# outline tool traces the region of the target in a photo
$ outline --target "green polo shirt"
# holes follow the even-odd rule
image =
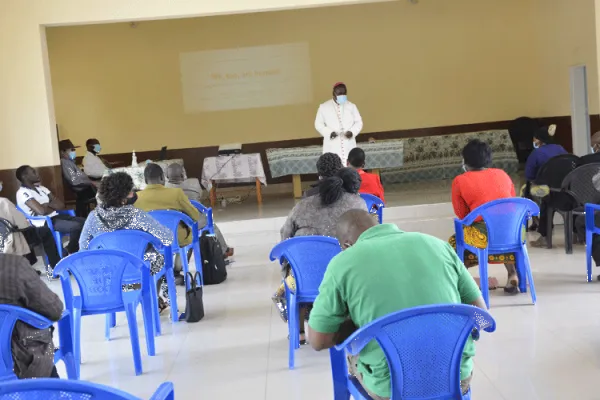
[[[365,231],[354,245],[336,256],[329,264],[310,315],[309,325],[313,330],[324,333],[335,333],[348,315],[357,326],[361,327],[385,315],[404,309],[424,305],[448,303],[471,303],[481,296],[479,288],[450,245],[439,239],[425,234],[404,232],[393,224],[382,224]],[[384,353],[376,342],[372,341],[360,353],[358,369],[363,375],[365,387],[373,393],[383,397],[391,397],[390,376]],[[471,375],[475,350],[473,342],[469,339],[464,350],[461,367],[461,380]]]

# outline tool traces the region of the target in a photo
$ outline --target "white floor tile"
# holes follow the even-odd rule
[[[120,388],[147,399],[163,380],[175,382],[176,399],[257,399],[323,400],[333,398],[328,351],[318,353],[305,346],[296,352],[296,370],[288,371],[288,351],[287,328],[281,321],[270,300],[281,278],[278,265],[269,261],[269,251],[278,240],[280,224],[294,202],[290,199],[279,199],[273,210],[263,205],[262,214],[270,214],[272,218],[259,219],[252,205],[233,206],[216,212],[216,219],[236,253],[227,281],[221,285],[205,287],[205,320],[195,324],[178,323],[173,325],[166,316],[162,318],[163,335],[156,339],[157,356],[151,358],[146,354],[141,314],[139,318],[144,375],[135,377],[126,319],[120,314],[110,342],[104,341],[104,319],[100,317],[84,317],[82,336],[83,352],[82,378]],[[483,335],[478,343],[472,387],[474,399],[499,400],[600,399],[596,381],[600,381],[600,282],[585,283],[584,247],[576,246],[573,255],[565,255],[562,238],[562,226],[557,226],[555,235],[556,249],[529,249],[539,302],[534,306],[528,293],[514,296],[505,295],[501,289],[491,292],[491,312],[498,324],[496,333]],[[429,184],[426,198],[437,197],[443,203],[418,206],[397,206],[386,209],[386,221],[396,223],[405,230],[429,233],[445,240],[453,233],[453,213],[448,201],[447,185]],[[405,188],[389,195],[390,203],[406,204],[417,195]],[[507,276],[503,266],[490,266],[490,276],[496,276],[502,285]],[[179,311],[186,305],[183,290],[178,287]],[[49,285],[60,293],[58,281]],[[530,239],[536,239],[536,233],[530,233]]]

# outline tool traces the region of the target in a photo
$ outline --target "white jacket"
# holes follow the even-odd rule
[[[355,137],[360,133],[363,127],[362,119],[356,105],[348,101],[343,105],[339,105],[332,99],[319,106],[315,121],[315,128],[323,137],[323,153],[330,152],[340,155],[343,165],[346,165],[348,154],[356,145]],[[353,133],[352,138],[348,139],[344,135],[349,131]],[[335,139],[329,139],[332,132],[339,134]]]

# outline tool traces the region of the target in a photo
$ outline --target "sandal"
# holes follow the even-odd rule
[[[302,345],[306,345],[308,343],[305,336],[305,332],[304,331],[300,331],[299,333],[300,335],[299,344]],[[289,340],[289,335],[288,333],[287,339]],[[304,335],[304,338],[301,337]]]
[[[169,308],[169,306],[160,296],[158,299],[158,303],[159,315],[163,314],[163,312]]]

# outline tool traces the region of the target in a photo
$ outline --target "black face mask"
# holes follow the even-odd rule
[[[134,192],[132,197],[130,198],[126,198],[126,205],[132,205],[137,201],[138,197],[137,193]]]

